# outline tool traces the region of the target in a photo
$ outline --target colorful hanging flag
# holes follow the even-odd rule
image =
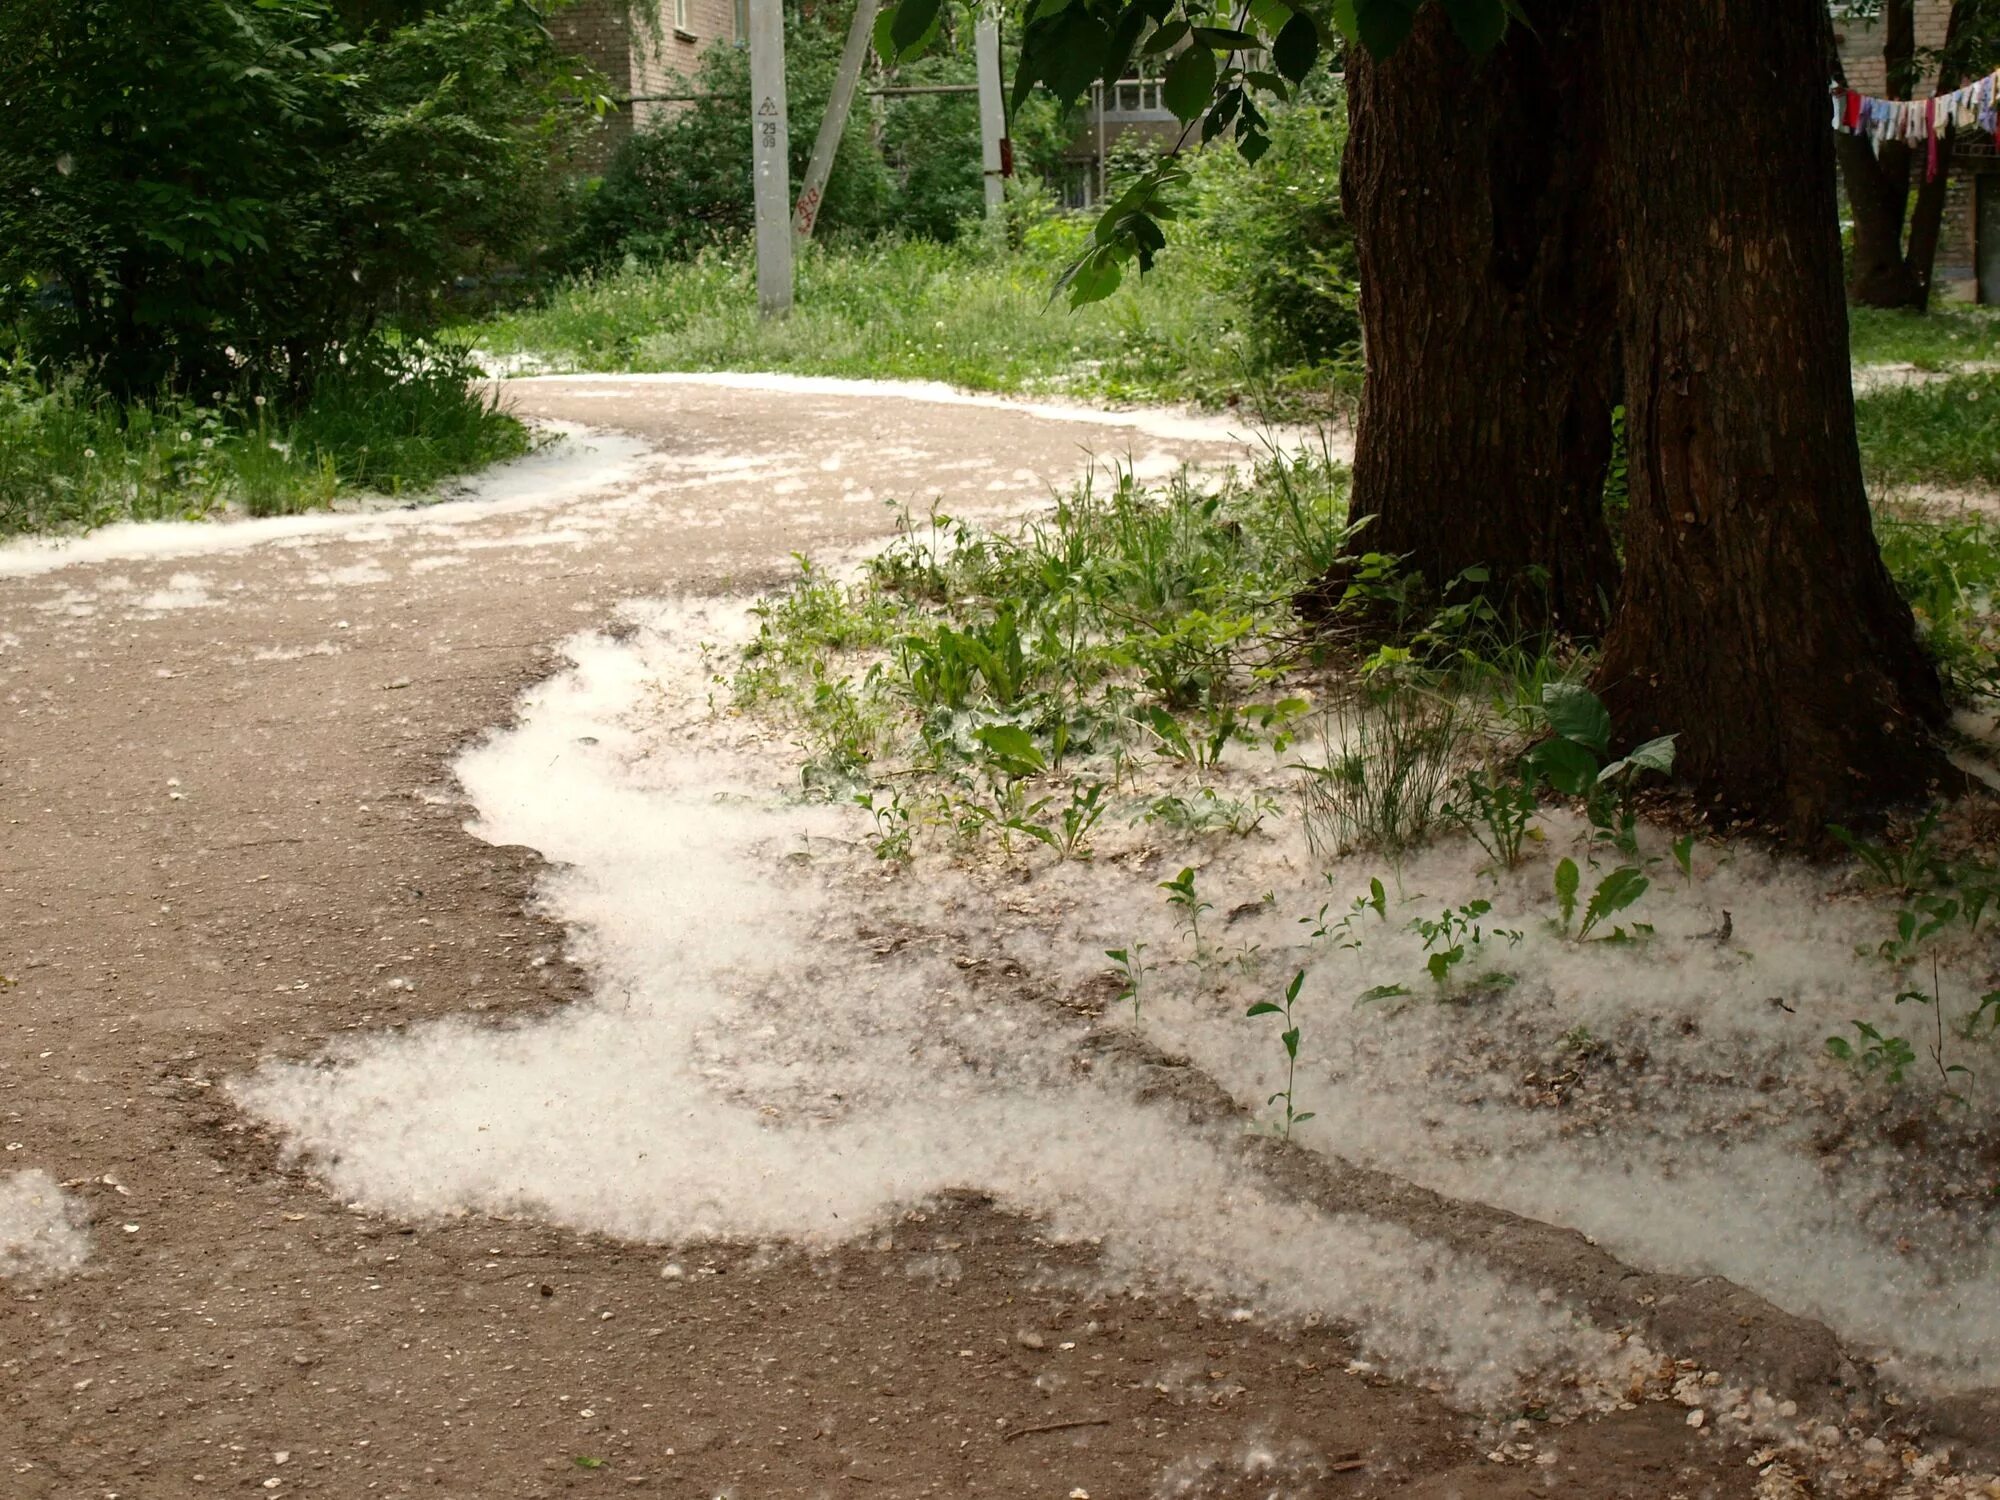
[[[1936,178],[1939,162],[1939,136],[1946,131],[1975,129],[1992,134],[2000,147],[2000,69],[1972,83],[1926,100],[1887,100],[1865,95],[1836,83],[1832,86],[1833,128],[1849,134],[1866,135],[1877,154],[1886,140],[1925,148],[1927,181]]]

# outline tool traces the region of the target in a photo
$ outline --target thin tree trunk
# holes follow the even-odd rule
[[[1620,293],[1630,456],[1625,591],[1597,681],[1625,737],[1678,732],[1682,773],[1730,806],[1766,814],[1806,837],[1859,808],[1922,795],[1940,764],[1928,729],[1943,716],[1942,692],[1874,543],[1856,446],[1824,84],[1827,26],[1822,0],[1619,0],[1604,10],[1605,83],[1612,97],[1636,102],[1608,115],[1609,180],[1621,244]]]
[[[1342,172],[1343,206],[1356,231],[1367,369],[1354,476],[1354,513],[1374,518],[1362,542],[1371,551],[1402,554],[1433,587],[1482,565],[1517,609],[1583,634],[1602,630],[1617,586],[1617,565],[1601,510],[1616,378],[1613,278],[1596,174],[1603,97],[1596,71],[1596,7],[1588,0],[1536,0],[1494,56],[1475,60],[1451,34],[1438,7],[1428,7],[1408,42],[1385,62],[1355,56],[1348,72],[1350,135]]]
[[[1878,156],[1865,137],[1840,134],[1835,146],[1852,216],[1854,243],[1847,294],[1856,305],[1927,310],[1946,203],[1952,154],[1950,134],[1939,139],[1937,173],[1928,173],[1928,154],[1898,142],[1884,142]],[[1920,82],[1912,0],[1888,0],[1883,8],[1884,56],[1890,98],[1911,98]],[[1943,93],[1957,86],[1961,75],[1952,59],[1979,0],[1956,0],[1950,13],[1942,52],[1946,57],[1933,91]],[[1920,160],[1925,164],[1912,209],[1909,191]]]
[[[1836,138],[1836,150],[1852,216],[1854,240],[1847,294],[1856,305],[1879,307],[1907,307],[1919,300],[1920,290],[1905,258],[1903,241],[1911,165],[1911,148],[1897,142],[1883,142],[1879,158],[1865,137],[1843,134]]]
[[[1953,133],[1949,130],[1938,140],[1936,169],[1919,187],[1911,218],[1906,262],[1916,287],[1912,307],[1927,312],[1933,288],[1936,254],[1941,240],[1953,155]],[[1942,49],[1943,56],[1934,90],[1939,95],[1957,88],[1963,75],[1957,49],[1977,0],[1956,0],[1950,13]]]

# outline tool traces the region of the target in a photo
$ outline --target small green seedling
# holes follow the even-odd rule
[[[1117,999],[1119,1003],[1131,1002],[1135,1026],[1140,1020],[1144,976],[1149,970],[1142,957],[1147,944],[1139,943],[1127,948],[1105,951],[1106,956],[1119,966],[1123,986]]]
[[[1314,940],[1337,938],[1337,948],[1345,950],[1360,949],[1363,940],[1352,930],[1353,924],[1362,912],[1373,909],[1379,920],[1386,920],[1386,892],[1382,881],[1377,877],[1371,878],[1369,891],[1354,898],[1347,915],[1331,922],[1327,915],[1330,905],[1322,905],[1316,916],[1297,919],[1302,924],[1314,924],[1311,935]]]
[[[1197,891],[1195,873],[1191,867],[1185,867],[1172,880],[1159,883],[1160,888],[1168,892],[1168,901],[1176,910],[1194,944],[1198,958],[1205,950],[1199,928],[1199,918],[1202,913],[1212,909],[1212,904],[1200,898]]]
[[[1520,775],[1504,776],[1485,770],[1474,770],[1461,776],[1453,799],[1443,808],[1443,816],[1468,832],[1495,863],[1510,870],[1520,865],[1522,844],[1528,835],[1539,805],[1532,779]]]
[[[1828,831],[1852,852],[1883,887],[1907,895],[1938,881],[1945,871],[1938,853],[1936,836],[1941,814],[1940,809],[1933,806],[1916,826],[1907,845],[1881,844],[1862,838],[1841,825],[1828,825]]]
[[[1301,1033],[1293,1015],[1293,1008],[1303,984],[1304,970],[1299,970],[1286,988],[1282,1005],[1267,1001],[1258,1002],[1247,1009],[1246,1016],[1255,1017],[1270,1014],[1282,1014],[1286,1026],[1280,1037],[1287,1054],[1287,1071],[1285,1088],[1270,1095],[1266,1105],[1284,1100],[1284,1119],[1282,1134],[1288,1139],[1294,1126],[1314,1117],[1311,1111],[1300,1112],[1295,1110],[1294,1092],[1296,1063]]]
[[[1908,1068],[1916,1061],[1916,1054],[1906,1039],[1900,1036],[1886,1036],[1869,1023],[1856,1019],[1851,1023],[1858,1036],[1853,1044],[1842,1036],[1827,1037],[1826,1049],[1836,1059],[1850,1064],[1867,1074],[1881,1072],[1888,1083],[1894,1085],[1902,1083]]]
[[[1422,936],[1427,954],[1426,969],[1435,984],[1442,987],[1448,983],[1452,970],[1467,958],[1469,949],[1481,948],[1486,934],[1481,922],[1491,909],[1491,903],[1483,899],[1476,899],[1456,908],[1447,908],[1435,918],[1418,918],[1411,921],[1410,928]],[[1523,935],[1520,931],[1494,928],[1491,935],[1507,937],[1512,944],[1519,944]]]
[[[886,862],[905,863],[912,857],[915,831],[910,811],[904,802],[900,792],[892,793],[887,802],[880,802],[873,792],[855,795],[854,802],[872,815],[876,829],[870,840],[877,858]]]
[[[1685,835],[1674,840],[1672,846],[1673,857],[1690,890],[1693,884],[1692,867],[1692,851],[1694,844],[1694,836]]]
[[[1606,875],[1594,890],[1586,905],[1583,920],[1575,935],[1578,942],[1586,941],[1605,918],[1631,907],[1647,892],[1650,880],[1636,867],[1622,866]],[[1554,888],[1559,910],[1561,931],[1567,938],[1575,915],[1580,885],[1580,872],[1573,859],[1563,858],[1554,871]],[[1632,937],[1649,935],[1652,929],[1645,924],[1635,924],[1630,935],[1623,927],[1615,928],[1607,941],[1630,941]]]

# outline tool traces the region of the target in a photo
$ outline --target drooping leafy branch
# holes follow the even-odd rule
[[[1016,108],[1040,85],[1068,107],[1098,82],[1112,87],[1138,59],[1163,59],[1162,102],[1184,124],[1180,138],[1155,166],[1135,179],[1102,213],[1085,254],[1061,279],[1073,307],[1099,300],[1116,289],[1128,261],[1147,271],[1166,240],[1161,224],[1174,218],[1169,196],[1187,177],[1174,158],[1193,139],[1204,145],[1228,136],[1245,159],[1255,163],[1271,143],[1265,103],[1287,101],[1311,73],[1353,43],[1383,58],[1406,40],[1426,5],[1436,3],[1465,47],[1482,54],[1497,44],[1517,10],[1517,0],[1247,0],[1221,6],[1198,0],[1027,0],[1013,97]],[[945,0],[897,0],[876,26],[877,51],[890,63],[918,55],[939,31]]]

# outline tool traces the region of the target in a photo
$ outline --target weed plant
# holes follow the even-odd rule
[[[1353,695],[1337,699],[1319,723],[1320,760],[1298,763],[1301,807],[1309,843],[1317,856],[1329,861],[1356,850],[1373,849],[1397,857],[1426,843],[1445,818],[1449,792],[1468,738],[1470,722],[1456,697],[1399,679],[1382,679]]]
[[[1962,702],[2000,697],[2000,527],[1979,518],[1944,520],[1886,514],[1877,516],[1876,529],[1884,560],[1902,595],[1910,602],[1927,647],[1936,661],[1949,692]]]

